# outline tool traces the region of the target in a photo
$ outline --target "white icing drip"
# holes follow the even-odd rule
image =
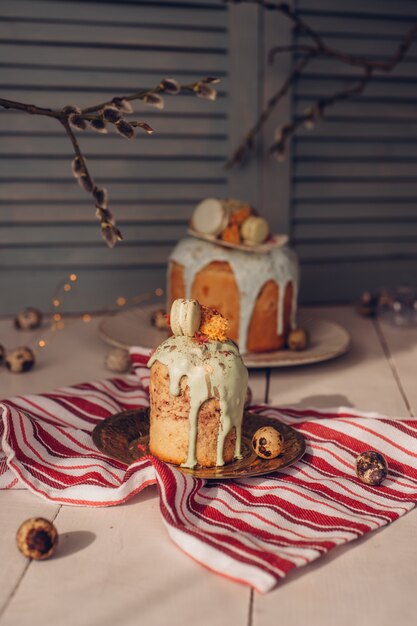
[[[224,248],[220,246],[194,238],[187,238],[178,242],[169,259],[178,263],[184,267],[185,298],[191,298],[192,289],[196,274],[213,261],[221,261],[229,263],[235,277],[240,296],[240,311],[238,344],[242,353],[247,351],[247,336],[251,318],[259,292],[265,283],[272,279],[277,285],[279,293],[278,300],[277,334],[282,334],[284,325],[284,305],[285,293],[288,283],[292,283],[293,289],[291,324],[294,328],[296,314],[299,272],[298,265],[295,253],[289,247],[277,247],[266,253],[252,253]]]
[[[197,464],[196,449],[198,430],[198,415],[200,407],[205,401],[218,395],[220,407],[220,421],[217,444],[216,465],[224,465],[223,455],[224,443],[229,432],[235,427],[236,437],[235,457],[240,456],[241,431],[244,403],[248,379],[248,373],[236,346],[231,341],[223,342],[210,341],[201,345],[191,338],[183,336],[173,336],[162,343],[149,360],[148,368],[156,361],[165,365],[169,373],[169,388],[172,395],[176,396],[180,395],[180,385],[182,377],[186,375],[190,396],[188,455],[183,467],[193,467]]]

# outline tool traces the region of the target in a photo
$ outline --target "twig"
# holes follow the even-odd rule
[[[56,119],[63,127],[72,145],[75,155],[72,164],[73,175],[84,190],[92,195],[96,209],[96,216],[99,220],[103,238],[109,247],[113,247],[117,242],[123,239],[121,233],[116,227],[114,218],[108,208],[108,201],[107,190],[98,188],[88,169],[86,161],[75,134],[74,130],[85,130],[90,127],[99,132],[108,133],[108,126],[113,126],[116,131],[124,137],[130,139],[134,137],[136,128],[140,128],[150,134],[154,130],[145,122],[125,119],[125,114],[134,112],[129,102],[140,100],[161,110],[165,104],[161,94],[176,95],[185,92],[190,92],[200,97],[212,100],[216,98],[217,93],[212,84],[219,82],[216,78],[208,77],[194,83],[182,85],[172,78],[166,78],[161,81],[158,86],[123,96],[117,96],[105,102],[82,109],[76,106],[66,106],[61,109],[46,108],[31,104],[0,98],[0,107],[9,110],[17,110],[33,115],[47,116]]]
[[[413,25],[390,58],[384,62],[371,60],[365,57],[350,54],[327,45],[323,39],[286,3],[274,3],[267,0],[223,0],[232,4],[252,4],[262,7],[267,10],[277,11],[286,16],[293,24],[298,33],[302,32],[312,40],[312,44],[300,45],[277,46],[270,50],[268,58],[272,63],[276,55],[283,53],[301,53],[302,57],[273,97],[268,101],[264,110],[253,127],[245,136],[226,164],[228,168],[241,163],[254,146],[254,140],[277,105],[286,94],[293,83],[301,76],[312,59],[319,58],[331,58],[343,64],[363,69],[363,73],[354,87],[338,91],[331,95],[318,99],[314,105],[307,108],[303,114],[295,120],[280,127],[276,133],[276,139],[268,151],[275,154],[280,161],[284,159],[287,142],[300,126],[305,125],[311,129],[322,116],[327,108],[340,101],[355,97],[363,93],[375,73],[390,73],[405,57],[413,43],[417,38],[417,23]]]

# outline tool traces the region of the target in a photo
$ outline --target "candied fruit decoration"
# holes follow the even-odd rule
[[[229,221],[230,225],[235,224],[239,226],[252,214],[252,208],[249,206],[245,206],[241,208],[233,211],[230,216]]]
[[[221,239],[226,242],[239,245],[241,243],[241,239],[238,224],[231,224],[222,231],[221,235]]]
[[[230,322],[216,310],[201,305],[201,321],[198,334],[200,335],[204,335],[210,339],[222,342],[227,341],[227,333]]]

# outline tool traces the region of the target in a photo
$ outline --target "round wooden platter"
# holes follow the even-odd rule
[[[309,331],[310,341],[308,349],[298,352],[287,350],[259,353],[248,353],[241,355],[247,368],[273,368],[306,365],[317,363],[331,359],[343,354],[349,349],[350,339],[348,332],[341,325],[323,319],[301,310],[298,315],[298,324]],[[156,348],[169,334],[165,331],[156,329],[151,322],[151,315],[158,307],[155,303],[120,311],[113,315],[103,318],[99,326],[100,336],[108,343],[115,346],[128,349],[134,346],[152,349]]]
[[[198,466],[192,469],[177,467],[183,472],[192,476],[209,480],[230,479],[263,475],[280,470],[293,464],[301,458],[305,452],[306,447],[304,437],[294,429],[274,419],[245,411],[242,432],[242,457],[222,467],[204,468]],[[96,425],[92,434],[93,440],[97,448],[105,455],[118,460],[128,465],[150,454],[149,447],[149,408],[140,408],[122,412],[108,418]],[[256,430],[263,426],[273,426],[282,434],[284,442],[282,453],[274,459],[265,460],[256,456],[251,445],[251,439]]]

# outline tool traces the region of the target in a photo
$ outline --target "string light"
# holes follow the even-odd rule
[[[52,308],[56,310],[51,314],[51,325],[46,331],[50,333],[50,338],[36,336],[32,338],[32,342],[35,342],[37,348],[44,349],[51,343],[52,338],[52,334],[65,328],[65,324],[62,318],[62,314],[57,310],[62,304],[62,292],[68,293],[73,290],[71,283],[75,283],[78,279],[77,274],[71,273],[65,279],[60,282],[55,291],[54,295],[51,299]],[[124,307],[127,305],[133,306],[151,300],[154,296],[161,297],[165,294],[163,288],[157,288],[153,291],[128,298],[124,296],[119,296],[116,301],[117,307]],[[88,313],[84,313],[81,318],[84,323],[90,323],[93,317]],[[105,312],[111,314],[112,309]],[[43,329],[39,332],[45,333],[45,329]]]

